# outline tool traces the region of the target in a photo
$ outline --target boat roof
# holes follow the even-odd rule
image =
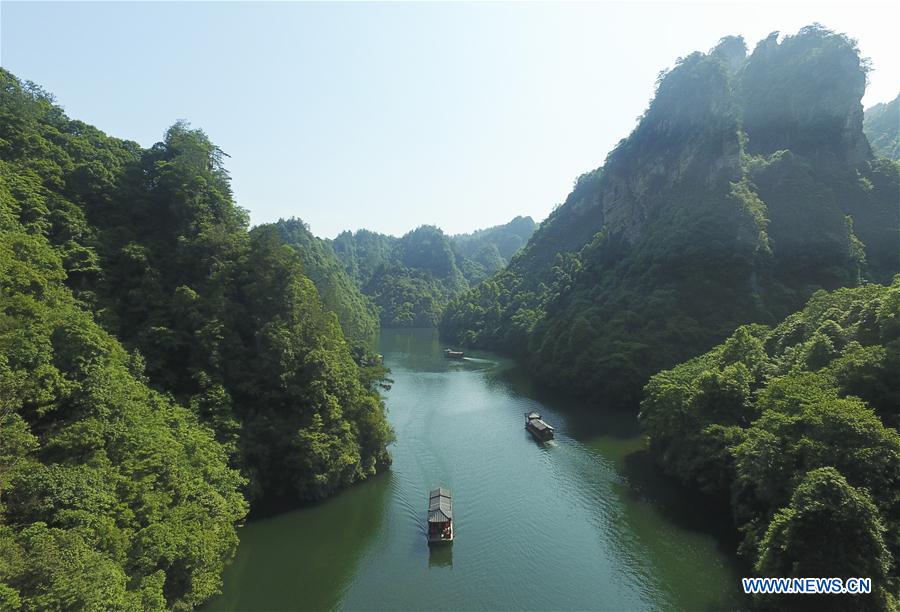
[[[443,488],[438,488],[430,492],[429,499],[429,503],[428,522],[435,522],[442,523],[452,520],[452,504],[449,489]]]
[[[533,411],[529,413],[528,412],[527,417],[529,419],[540,419],[541,415],[538,413]]]
[[[549,430],[553,430],[553,427],[549,425],[541,419],[533,419],[529,422],[531,426],[540,431]]]
[[[450,490],[443,487],[441,487],[430,491],[429,498],[432,498],[440,496],[447,497],[447,498],[451,497]]]

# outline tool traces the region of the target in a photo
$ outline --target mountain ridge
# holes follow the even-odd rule
[[[581,176],[567,200],[549,216],[507,268],[449,304],[440,327],[447,340],[517,353],[540,379],[594,399],[636,407],[641,387],[652,373],[709,348],[743,322],[772,322],[798,308],[816,288],[832,289],[869,279],[886,283],[900,267],[897,165],[872,155],[861,125],[865,70],[853,41],[818,26],[810,26],[778,43],[775,33],[760,42],[749,57],[742,39],[727,36],[709,53],[692,53],[659,78],[655,97],[631,134],[618,144],[602,167]],[[822,99],[817,93],[821,84],[837,89]]]
[[[470,233],[450,236],[435,226],[424,225],[410,231],[399,238],[366,230],[341,232],[334,240],[325,241],[345,267],[346,273],[355,280],[362,293],[370,297],[379,309],[381,325],[385,327],[435,327],[440,320],[444,309],[453,297],[501,269],[507,262],[527,241],[536,227],[531,217],[518,216],[509,222]]]
[[[891,101],[877,104],[865,110],[863,124],[863,128],[873,150],[881,156],[896,160],[900,159],[900,94]]]

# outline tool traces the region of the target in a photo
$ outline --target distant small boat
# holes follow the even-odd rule
[[[550,440],[554,438],[554,428],[542,420],[541,414],[535,412],[525,413],[525,427],[532,435],[536,439],[541,442]]]
[[[454,536],[452,518],[452,503],[449,489],[442,488],[430,491],[427,524],[428,529],[427,536],[428,544],[452,543]]]
[[[448,348],[444,352],[445,357],[449,358],[458,359],[462,359],[465,357],[465,353],[461,351],[454,351]]]

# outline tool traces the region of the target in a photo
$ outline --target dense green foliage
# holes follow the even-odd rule
[[[338,318],[357,313],[339,290],[322,297],[304,270],[323,272],[323,288],[334,279],[285,243],[275,227],[247,228],[247,214],[234,204],[222,154],[201,131],[176,123],[163,141],[146,150],[66,117],[45,92],[2,71],[0,80],[0,330],[0,607],[32,609],[135,609],[197,606],[217,591],[221,569],[236,547],[235,525],[248,512],[244,494],[255,504],[312,501],[374,473],[390,461],[385,448],[392,437],[371,369],[357,367]],[[372,331],[373,321],[360,318],[343,321],[355,342]]]
[[[178,124],[169,130],[166,140],[147,151],[124,172],[120,187],[123,204],[96,221],[102,229],[98,246],[105,274],[98,291],[108,327],[126,343],[144,354],[151,382],[175,395],[214,427],[219,440],[235,451],[235,461],[250,477],[249,498],[315,499],[373,472],[387,458],[383,447],[390,438],[378,395],[364,387],[334,315],[323,308],[315,287],[304,274],[298,252],[283,243],[275,227],[261,227],[248,234],[245,212],[234,205],[219,151],[199,132]],[[311,446],[304,437],[308,431],[323,435],[323,448]],[[269,458],[278,450],[276,467]]]
[[[472,286],[505,267],[513,256],[525,246],[537,227],[532,218],[519,216],[506,224],[478,230],[469,234],[459,234],[451,237],[452,246],[463,273]]]
[[[432,327],[438,324],[445,308],[452,298],[503,267],[511,256],[527,242],[536,227],[530,217],[518,217],[509,223],[468,234],[450,237],[434,226],[422,226],[398,238],[364,230],[341,233],[330,245],[343,263],[347,272],[378,307],[381,324],[387,327]]]
[[[864,131],[873,150],[877,155],[900,161],[900,95],[894,99],[890,102],[877,104],[865,111],[863,126]]]
[[[387,327],[422,327],[435,326],[451,296],[467,287],[467,282],[459,268],[448,237],[438,227],[422,226],[399,238],[361,230],[355,233],[343,232],[332,243],[335,252],[343,262],[346,270],[358,284],[364,294],[371,297],[378,309],[381,324]]]
[[[106,151],[90,144],[105,138],[90,127],[66,121],[37,89],[24,89],[4,72],[0,110],[3,114],[0,171],[0,482],[0,609],[159,609],[196,606],[218,590],[221,569],[237,545],[235,525],[248,511],[240,492],[244,479],[227,465],[227,453],[193,413],[147,386],[141,356],[129,353],[99,325],[65,285],[66,280],[78,286],[99,273],[95,252],[77,241],[90,233],[78,206],[77,185],[106,179],[92,159],[78,156],[79,146],[101,158],[106,152],[132,154],[130,145],[109,139]]]
[[[900,306],[900,279],[898,275],[890,287],[872,285],[815,294],[802,311],[789,316],[773,330],[763,326],[744,326],[712,351],[652,377],[645,390],[640,419],[649,437],[651,452],[666,473],[711,493],[730,495],[735,519],[745,536],[741,550],[761,575],[796,577],[812,576],[871,577],[879,590],[877,597],[862,598],[849,607],[883,608],[900,594],[900,452]],[[848,601],[822,602],[804,601],[817,610],[828,604],[847,610]]]
[[[447,339],[470,345],[498,348],[518,354],[543,381],[616,405],[635,406],[649,375],[708,349],[743,322],[774,322],[800,307],[813,291],[857,284],[863,279],[885,282],[900,269],[900,176],[897,163],[872,157],[862,130],[861,98],[865,87],[865,70],[853,41],[813,25],[778,43],[774,35],[761,42],[748,58],[742,39],[726,38],[708,54],[693,53],[659,78],[655,98],[632,133],[611,152],[602,168],[581,176],[564,204],[554,211],[505,270],[452,301],[440,326]]]
[[[378,333],[379,325],[377,310],[371,300],[363,294],[347,273],[328,242],[314,236],[309,230],[308,226],[299,219],[293,218],[286,220],[280,220],[274,224],[285,243],[295,248],[300,256],[304,272],[314,283],[325,307],[337,314],[345,337],[358,352],[372,346]]]

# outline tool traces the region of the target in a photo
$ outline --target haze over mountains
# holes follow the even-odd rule
[[[866,281],[887,282],[900,268],[900,213],[896,163],[875,156],[864,134],[861,100],[867,78],[853,42],[813,25],[779,43],[775,34],[760,42],[748,56],[742,39],[726,38],[710,52],[690,54],[659,79],[657,94],[634,131],[611,152],[603,166],[582,176],[564,204],[553,212],[507,269],[450,304],[440,327],[449,339],[470,345],[499,348],[521,355],[540,379],[614,405],[635,405],[650,374],[709,348],[743,322],[773,322],[798,309],[816,289],[832,289]]]
[[[219,590],[223,566],[233,557],[245,516],[316,501],[389,469],[392,432],[379,391],[387,374],[372,345],[380,327],[439,326],[448,341],[513,354],[542,382],[585,397],[587,410],[639,410],[653,457],[667,474],[730,503],[744,556],[759,576],[872,576],[874,596],[851,599],[852,608],[892,609],[898,602],[900,531],[898,406],[900,402],[900,166],[897,162],[897,100],[862,112],[867,70],[852,39],[812,25],[780,41],[774,33],[749,52],[741,38],[725,37],[713,50],[687,55],[659,79],[655,96],[632,133],[610,153],[602,167],[581,175],[568,199],[537,227],[529,216],[465,235],[448,236],[434,226],[421,226],[398,238],[363,230],[321,241],[297,218],[250,228],[246,212],[234,202],[223,152],[203,133],[180,121],[147,150],[68,117],[47,92],[0,69],[0,512],[0,609],[188,609],[200,606]],[[844,606],[847,601],[817,599],[810,606]]]
[[[873,150],[876,155],[890,158],[895,160],[900,159],[900,95],[889,103],[880,103],[870,108],[865,111],[863,128]]]
[[[898,100],[862,111],[867,72],[851,39],[812,25],[779,42],[776,33],[759,42],[748,56],[743,39],[728,37],[707,53],[693,53],[659,78],[656,95],[634,131],[611,152],[603,166],[582,176],[565,203],[551,214],[507,268],[450,303],[440,326],[445,337],[463,344],[512,351],[545,383],[583,396],[600,409],[637,409],[654,460],[667,474],[728,504],[742,539],[738,552],[759,576],[873,576],[873,594],[845,600],[755,599],[756,604],[803,609],[895,609],[898,599],[900,436],[898,432],[900,335],[900,166],[897,162]]]
[[[525,245],[537,226],[530,217],[517,217],[508,223],[467,234],[448,236],[435,226],[422,226],[398,238],[365,230],[343,232],[333,240],[316,239],[300,219],[281,220],[275,224],[288,244],[298,247],[327,302],[353,301],[355,306],[337,308],[346,313],[367,311],[368,315],[344,316],[344,320],[353,320],[352,327],[364,326],[374,334],[378,325],[359,320],[375,318],[385,327],[432,327],[437,325],[449,300],[503,268],[514,254]]]

